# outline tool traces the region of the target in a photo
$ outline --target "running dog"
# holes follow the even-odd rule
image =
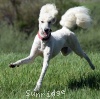
[[[72,28],[76,25],[83,28],[89,28],[90,25],[92,20],[91,19],[89,14],[89,10],[86,8],[82,6],[71,8],[62,16],[60,23],[62,27],[62,28],[54,32],[51,32],[51,24],[55,22],[55,18],[58,12],[55,5],[53,4],[45,4],[41,9],[39,17],[39,30],[36,36],[35,37],[29,56],[23,59],[19,60],[16,62],[10,64],[9,66],[12,68],[13,68],[22,64],[24,64],[34,60],[37,56],[42,56],[43,58],[43,65],[42,70],[40,76],[38,80],[35,88],[34,91],[39,91],[42,84],[42,82],[49,64],[50,59],[52,59],[54,57],[61,51],[61,53],[65,56],[72,52],[72,51],[76,53],[76,54],[82,58],[85,58],[88,63],[89,63],[90,67],[94,70],[95,68],[91,61],[84,51],[82,49],[74,32],[71,31]]]

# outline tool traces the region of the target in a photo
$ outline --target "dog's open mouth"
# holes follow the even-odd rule
[[[49,30],[45,30],[44,35],[46,37],[48,37],[50,34],[52,30],[50,28]]]

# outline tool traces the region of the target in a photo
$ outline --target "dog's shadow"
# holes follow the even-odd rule
[[[69,80],[68,88],[72,90],[75,90],[80,89],[86,87],[87,88],[88,86],[88,88],[100,90],[100,74],[96,74],[92,75],[93,74],[88,74],[88,75],[84,77],[80,77],[79,79],[74,79],[70,81]]]

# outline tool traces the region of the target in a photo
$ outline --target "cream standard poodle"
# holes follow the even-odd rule
[[[42,56],[43,58],[43,65],[42,70],[40,76],[38,80],[35,88],[34,91],[39,91],[40,87],[41,87],[42,83],[44,77],[49,64],[50,59],[52,59],[54,57],[61,51],[61,53],[65,56],[72,52],[72,51],[76,53],[76,54],[82,58],[85,58],[89,64],[92,69],[94,70],[95,68],[91,61],[84,51],[82,49],[80,45],[74,32],[71,31],[72,28],[77,25],[78,26],[85,29],[89,28],[91,24],[91,20],[92,21],[89,14],[89,10],[86,7],[82,6],[75,7],[71,8],[63,15],[61,19],[60,24],[62,27],[62,28],[54,32],[51,32],[51,23],[52,25],[55,21],[56,16],[58,12],[58,11],[55,5],[53,4],[46,4],[41,8],[39,16],[39,30],[35,37],[29,56],[23,59],[22,59],[10,64],[10,68],[11,66],[13,68],[22,64],[24,64],[34,60],[37,56]]]

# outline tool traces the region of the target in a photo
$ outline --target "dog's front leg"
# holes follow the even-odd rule
[[[35,59],[35,58],[38,54],[38,45],[33,43],[30,53],[31,54],[27,57],[19,60],[15,62],[10,64],[9,67],[13,68],[17,66],[18,68],[19,65],[27,63]]]
[[[44,57],[42,70],[39,78],[37,82],[36,86],[34,90],[35,92],[39,91],[40,87],[41,87],[42,81],[45,75],[46,71],[48,67],[51,54],[50,51],[48,53],[45,49],[44,53]]]

